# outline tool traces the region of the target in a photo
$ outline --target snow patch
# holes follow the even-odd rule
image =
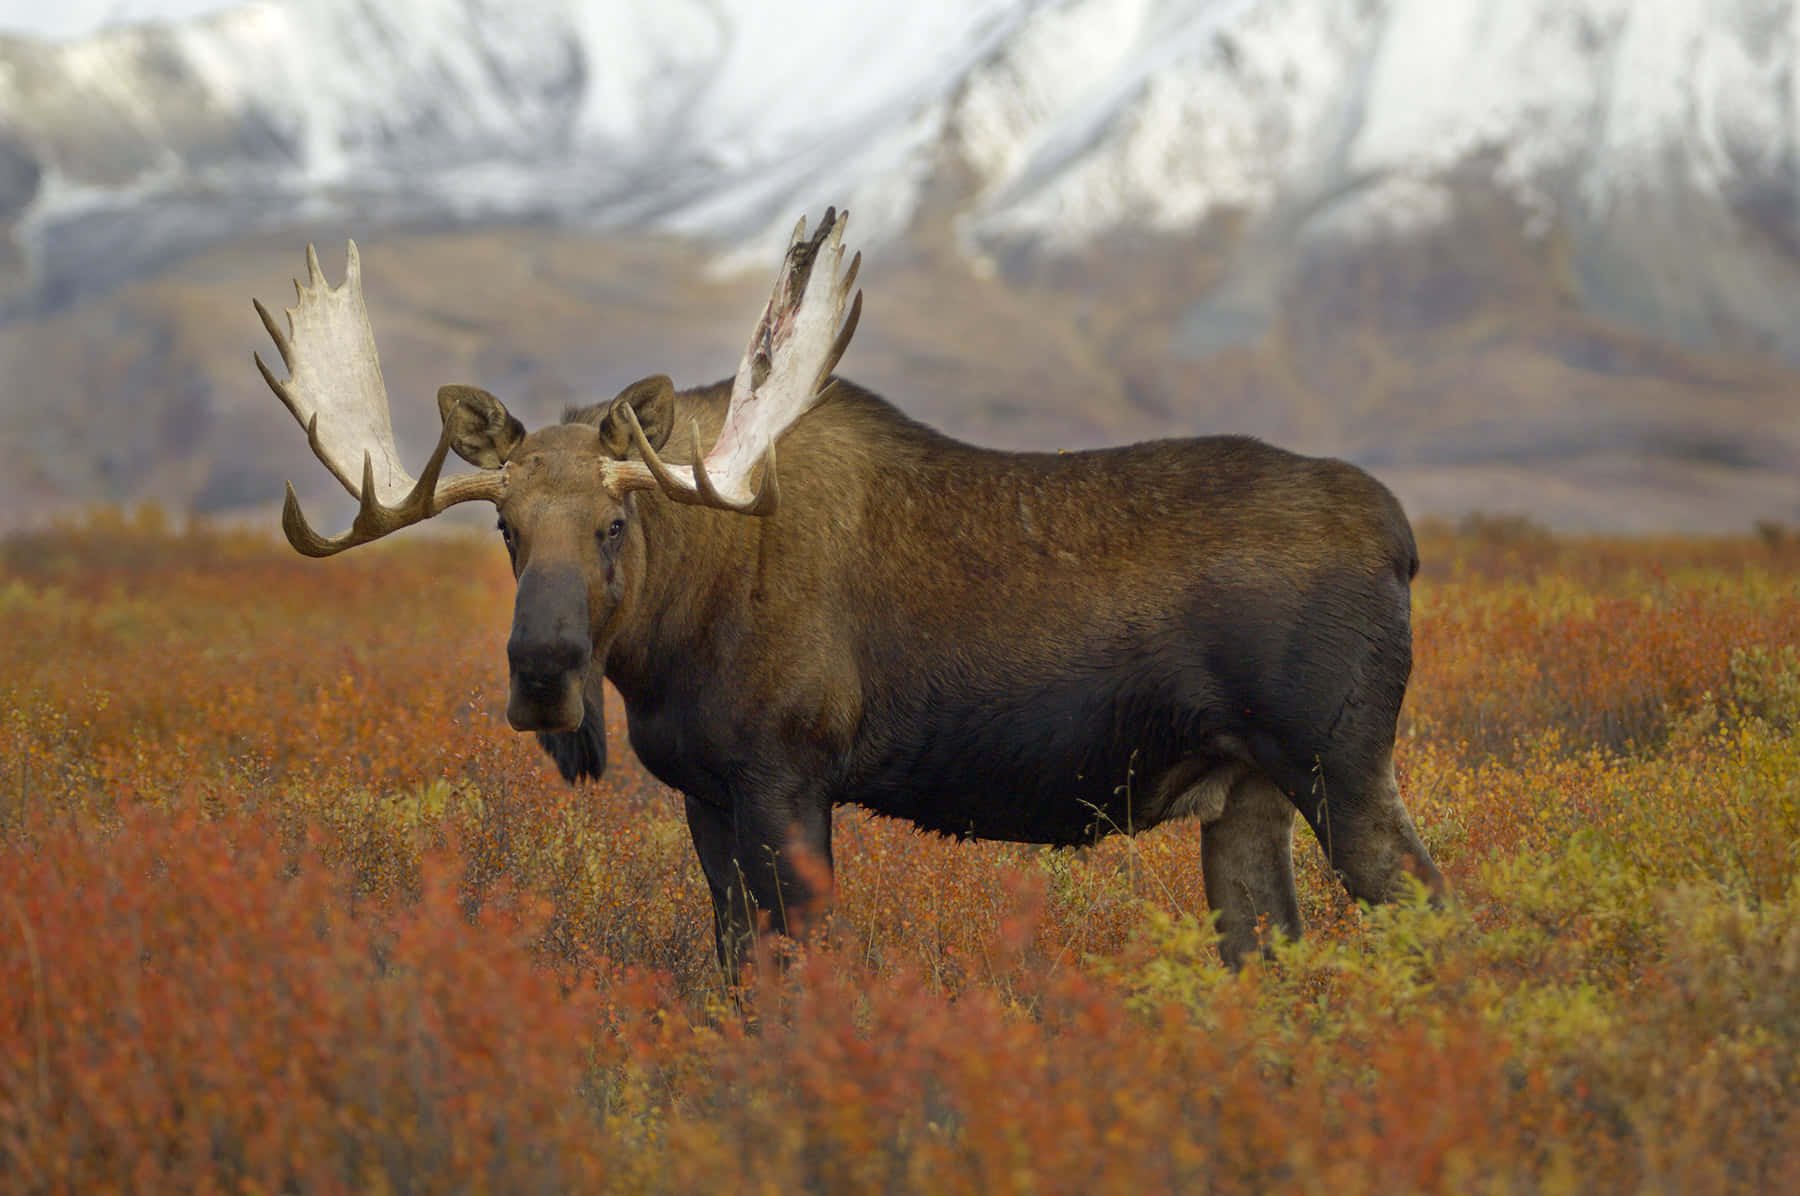
[[[1089,0],[923,0],[875,6],[768,0],[261,0],[170,30],[117,27],[89,39],[29,48],[32,95],[0,54],[0,118],[66,186],[45,188],[30,216],[39,233],[91,214],[96,200],[69,201],[83,186],[112,186],[112,206],[192,204],[196,192],[257,195],[279,186],[294,206],[463,218],[548,217],[591,226],[655,228],[704,238],[758,260],[799,214],[835,203],[855,209],[865,244],[906,235],[926,186],[944,177],[967,189],[955,218],[961,244],[979,260],[1000,240],[1071,250],[1125,227],[1180,234],[1227,210],[1294,224],[1328,207],[1331,236],[1391,235],[1403,224],[1444,219],[1443,181],[1485,178],[1522,204],[1536,232],[1571,218],[1597,224],[1648,196],[1678,194],[1731,223],[1741,203],[1799,235],[1800,0]]]

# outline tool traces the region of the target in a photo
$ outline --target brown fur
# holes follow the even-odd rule
[[[1402,890],[1407,869],[1443,888],[1393,786],[1390,750],[1410,665],[1407,589],[1418,565],[1409,523],[1386,488],[1347,463],[1301,457],[1240,437],[1166,441],[1077,454],[1005,454],[950,441],[841,379],[779,442],[780,509],[761,519],[678,504],[650,491],[619,499],[600,486],[598,460],[627,446],[611,404],[506,445],[507,493],[498,505],[519,573],[579,568],[587,595],[543,583],[558,607],[515,612],[515,725],[538,730],[570,780],[594,772],[599,669],[624,697],[633,748],[652,773],[681,791],[714,900],[722,960],[741,960],[756,908],[790,931],[815,895],[790,845],[829,865],[831,807],[850,801],[949,834],[1071,844],[1181,816],[1201,817],[1207,890],[1231,961],[1255,947],[1257,923],[1297,935],[1289,833],[1295,809],[1307,819],[1355,897],[1380,902]],[[690,420],[710,444],[724,415],[726,385],[677,394],[659,377],[623,391],[660,453],[691,462]],[[589,671],[520,695],[520,675],[563,651],[569,623],[585,626]],[[504,411],[463,422],[506,436]],[[457,441],[458,452],[483,461],[501,450]],[[585,726],[565,725],[585,699]]]

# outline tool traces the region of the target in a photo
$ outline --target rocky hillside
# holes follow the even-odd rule
[[[306,240],[360,239],[389,371],[422,394],[452,374],[522,395],[542,412],[659,369],[694,383],[728,372],[779,235],[800,211],[847,202],[870,261],[869,318],[846,366],[925,418],[992,443],[1079,444],[1212,429],[1252,431],[1377,468],[1421,511],[1517,510],[1569,527],[1727,527],[1800,518],[1799,326],[1788,317],[1800,292],[1799,6],[1791,0],[1265,0],[1102,0],[830,6],[690,0],[649,7],[552,0],[300,0],[254,4],[181,25],[119,29],[78,41],[0,40],[0,404],[0,495],[15,520],[43,506],[148,495],[219,511],[279,491],[278,474],[307,470],[244,363],[260,336],[246,298],[279,296]]]

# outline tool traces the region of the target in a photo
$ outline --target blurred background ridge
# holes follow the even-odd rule
[[[1074,0],[913,0],[897,3],[312,0],[232,6],[139,2],[0,6],[0,526],[93,501],[143,501],[217,513],[270,507],[287,475],[317,495],[326,481],[247,361],[263,338],[247,299],[283,300],[306,240],[318,239],[336,278],[345,234],[358,238],[403,449],[420,456],[435,437],[434,387],[452,379],[492,387],[531,423],[655,371],[695,385],[729,373],[792,220],[834,202],[854,211],[853,240],[871,250],[867,316],[845,371],[952,434],[1007,447],[1077,447],[1155,436],[1233,430],[1359,461],[1393,484],[1416,514],[1518,513],[1571,530],[1731,530],[1800,519],[1800,321],[1800,4],[1789,0]]]

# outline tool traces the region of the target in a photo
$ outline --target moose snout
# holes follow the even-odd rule
[[[507,647],[510,670],[510,687],[507,714],[509,724],[517,731],[571,731],[580,726],[584,715],[583,689],[591,652],[586,581],[579,570],[570,565],[529,566],[519,579],[514,621]]]

